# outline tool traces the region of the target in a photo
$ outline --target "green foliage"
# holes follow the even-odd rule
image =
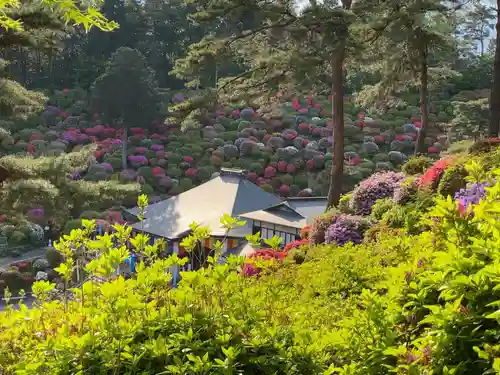
[[[439,183],[437,191],[441,196],[445,197],[449,196],[453,197],[457,191],[461,189],[466,187],[466,178],[468,173],[465,167],[461,165],[456,165],[447,169],[443,175]]]
[[[0,165],[11,173],[10,178],[6,181],[0,194],[0,202],[2,209],[6,212],[24,213],[35,207],[44,207],[46,217],[51,217],[57,222],[62,224],[70,217],[78,217],[86,210],[101,211],[110,207],[130,194],[139,192],[139,186],[135,184],[121,184],[116,181],[108,181],[88,182],[83,180],[75,181],[67,179],[72,173],[86,169],[89,165],[96,147],[90,146],[82,149],[78,152],[74,152],[54,157],[17,157],[10,155],[0,158]]]
[[[371,216],[375,219],[377,220],[381,220],[383,215],[393,207],[394,205],[392,198],[386,198],[382,199],[378,199],[375,203],[372,208]]]
[[[476,139],[481,136],[484,136],[487,132],[489,108],[488,99],[480,99],[463,102],[453,102],[453,107],[454,117],[451,123],[453,131],[459,136],[467,136]]]
[[[353,214],[354,212],[349,206],[349,202],[351,199],[352,195],[350,192],[349,194],[345,194],[340,198],[338,207],[337,207],[340,212],[347,214]]]
[[[54,269],[55,268],[61,264],[64,260],[64,258],[59,251],[58,251],[53,247],[47,247],[45,250],[45,257],[48,262],[50,267]],[[72,229],[76,229],[78,227],[74,226],[76,227]]]
[[[476,155],[485,154],[491,151],[500,145],[500,142],[498,142],[498,139],[480,139],[475,142],[469,147],[468,152],[473,155]]]
[[[119,26],[116,22],[107,20],[99,11],[98,7],[88,6],[83,7],[71,0],[44,0],[40,3],[49,7],[51,11],[58,15],[67,22],[71,22],[76,25],[83,25],[86,31],[93,27],[97,27],[103,30],[111,31]],[[22,5],[18,0],[7,0],[2,2],[0,9],[0,26],[5,30],[23,31],[25,27],[23,20],[16,17],[15,11]]]
[[[129,48],[119,48],[112,56],[108,63],[105,71],[94,83],[92,87],[92,106],[95,111],[102,112],[110,124],[115,124],[119,127],[126,126],[130,127],[137,126],[142,127],[150,125],[157,111],[157,107],[160,99],[158,85],[155,79],[154,72],[149,68],[145,59],[139,51]]]
[[[202,366],[207,371],[218,372],[231,355],[231,371],[286,374],[386,374],[388,370],[395,373],[480,374],[491,372],[495,365],[498,323],[498,263],[500,183],[496,183],[474,208],[474,215],[464,215],[451,198],[420,196],[411,204],[394,206],[384,214],[380,223],[366,234],[373,237],[364,244],[335,247],[322,245],[291,253],[283,265],[270,261],[256,260],[264,270],[258,277],[242,277],[241,272],[243,260],[232,256],[222,263],[218,260],[224,244],[218,241],[199,271],[182,272],[178,288],[168,288],[172,275],[164,270],[186,263],[175,255],[162,259],[157,256],[160,244],[149,245],[149,235],[141,234],[131,237],[131,228],[116,225],[116,232],[91,240],[94,222],[83,220],[81,227],[54,245],[65,260],[56,270],[67,287],[72,285],[76,259],[83,259],[75,250],[81,246],[99,257],[91,257],[85,266],[86,272],[102,278],[101,283],[92,278],[73,291],[75,298],[70,300],[67,294],[55,302],[45,302],[55,285],[48,282],[35,283],[32,290],[39,300],[33,310],[7,308],[0,320],[0,347],[2,366],[8,373],[45,368],[52,372],[81,370],[96,373],[120,367],[123,372],[153,374],[163,371],[169,374],[196,372]],[[128,279],[115,276],[116,266],[129,255],[121,244],[128,240],[136,253],[142,254],[135,276]],[[211,235],[209,229],[193,222],[190,235],[181,243],[190,257],[196,257],[196,247]],[[391,230],[390,226],[407,228],[417,215],[428,227],[428,231],[415,235]],[[483,172],[478,162],[469,164],[470,179],[499,177],[500,171]],[[228,232],[244,223],[225,214],[220,223]],[[32,327],[43,322],[48,340],[40,340]],[[76,353],[86,353],[87,361],[67,362]],[[62,343],[56,355],[47,349],[51,343]],[[329,220],[333,211],[317,219],[316,226]],[[138,204],[144,212],[148,199],[142,195]],[[280,240],[273,237],[268,244],[277,249]],[[247,237],[250,242],[259,242],[256,235]],[[119,338],[122,345],[112,345]]]
[[[82,224],[82,219],[73,219],[75,220],[71,220],[67,221],[63,229],[64,233],[69,234],[72,230],[80,228]]]
[[[418,157],[413,157],[408,160],[402,167],[402,171],[407,175],[415,175],[424,173],[427,168],[431,167],[434,162],[432,159],[426,156],[416,156]]]

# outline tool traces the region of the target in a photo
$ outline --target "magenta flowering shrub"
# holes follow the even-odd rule
[[[100,165],[102,169],[103,169],[109,172],[113,172],[113,166],[109,163],[101,163]]]
[[[364,232],[368,229],[370,222],[364,218],[360,216],[341,214],[343,215],[334,216],[331,220],[331,224],[327,229],[325,233],[325,243],[331,244],[334,243],[338,245],[343,245],[349,242],[356,244],[360,244],[363,239]]]
[[[392,197],[396,188],[400,186],[405,179],[405,175],[402,173],[398,173],[390,171],[376,173],[364,180],[354,189],[348,206],[358,215],[370,215],[372,207],[378,199]]]
[[[148,159],[143,155],[131,155],[127,157],[129,158],[128,159],[131,163],[141,165],[147,165],[148,163]]]
[[[150,147],[152,151],[162,151],[164,150],[164,146],[163,145],[155,144]]]

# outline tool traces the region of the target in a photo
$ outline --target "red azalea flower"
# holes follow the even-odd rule
[[[309,240],[307,239],[303,239],[301,240],[297,240],[287,244],[284,248],[284,252],[287,252],[293,248],[297,248],[309,244]]]
[[[418,182],[418,187],[434,186],[438,183],[444,172],[452,163],[454,159],[450,158],[446,159],[440,159],[421,176]]]

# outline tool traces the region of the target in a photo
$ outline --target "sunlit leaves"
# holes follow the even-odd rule
[[[110,31],[115,29],[119,26],[116,22],[107,20],[100,12],[98,8],[94,6],[88,6],[85,10],[75,2],[71,0],[40,0],[40,3],[48,6],[54,10],[62,13],[66,23],[76,25],[82,25],[86,31],[89,31],[91,27],[96,27],[104,31]],[[0,3],[0,28],[9,29],[19,31],[23,30],[23,25],[21,21],[11,17],[10,10],[19,8],[21,4],[19,0],[2,0]]]

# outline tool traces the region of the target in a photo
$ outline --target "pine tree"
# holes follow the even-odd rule
[[[154,72],[148,67],[146,59],[139,51],[129,48],[120,48],[112,55],[104,73],[94,81],[91,91],[91,105],[94,110],[103,114],[105,119],[116,127],[124,129],[122,139],[122,167],[127,169],[127,144],[128,134],[127,129],[131,127],[149,127],[157,114],[160,95]]]
[[[376,71],[380,74],[381,79],[375,86],[367,86],[360,95],[364,99],[371,96],[371,101],[375,101],[417,86],[419,93],[419,101],[422,125],[420,129],[415,149],[416,154],[424,152],[426,135],[429,129],[429,86],[440,79],[447,78],[454,74],[451,68],[435,57],[441,56],[453,50],[455,40],[449,36],[452,34],[448,17],[458,4],[439,0],[403,0],[392,2],[389,8],[378,8],[382,18],[392,10],[392,20],[377,38],[374,50],[376,57],[371,56],[374,63],[369,64],[371,70]]]
[[[10,51],[24,51],[29,48],[35,48],[40,51],[48,51],[62,47],[62,41],[71,31],[70,23],[77,25],[83,25],[87,30],[94,26],[102,30],[111,31],[118,26],[115,22],[106,20],[96,8],[82,6],[68,0],[51,2],[35,0],[29,0],[21,2],[12,0],[4,2],[0,12],[0,47],[6,52],[3,56],[8,56]],[[6,70],[9,63],[6,59],[0,59],[0,116],[8,116],[25,117],[42,107],[47,98],[41,93],[28,90],[10,77]]]
[[[332,206],[338,203],[342,188],[344,156],[343,132],[344,126],[343,100],[344,94],[344,61],[353,52],[354,40],[351,31],[357,21],[369,19],[374,5],[381,2],[368,0],[355,2],[348,0],[319,3],[311,1],[299,11],[294,1],[285,1],[277,3],[238,0],[226,1],[221,0],[202,5],[192,17],[199,21],[210,21],[214,24],[223,24],[235,19],[247,19],[241,15],[253,12],[256,25],[242,25],[230,35],[213,35],[192,46],[187,57],[178,64],[184,66],[184,70],[191,68],[192,84],[201,78],[196,67],[201,58],[224,59],[230,54],[240,63],[241,74],[220,78],[216,88],[206,89],[195,98],[177,107],[192,125],[199,122],[201,114],[199,105],[215,102],[219,96],[236,103],[258,105],[267,104],[273,100],[276,92],[287,94],[308,87],[308,91],[324,91],[327,86],[333,95],[332,115],[334,126],[334,159],[327,205]]]
[[[0,167],[8,173],[8,179],[3,183],[0,195],[0,205],[2,212],[14,215],[25,212],[32,208],[43,207],[48,218],[54,219],[57,223],[62,225],[66,220],[79,216],[85,209],[93,209],[97,206],[105,208],[110,207],[131,194],[139,193],[139,186],[135,184],[121,184],[117,181],[106,181],[94,182],[72,179],[72,173],[86,171],[93,159],[95,146],[90,145],[77,152],[73,152],[55,157],[44,156],[37,158],[10,155],[0,158]]]
[[[472,7],[466,14],[464,18],[465,21],[464,26],[464,31],[467,37],[473,41],[479,43],[481,57],[484,54],[486,49],[485,42],[489,36],[494,27],[494,23],[493,22],[495,18],[494,9],[490,6],[485,4],[480,0],[473,0]]]

